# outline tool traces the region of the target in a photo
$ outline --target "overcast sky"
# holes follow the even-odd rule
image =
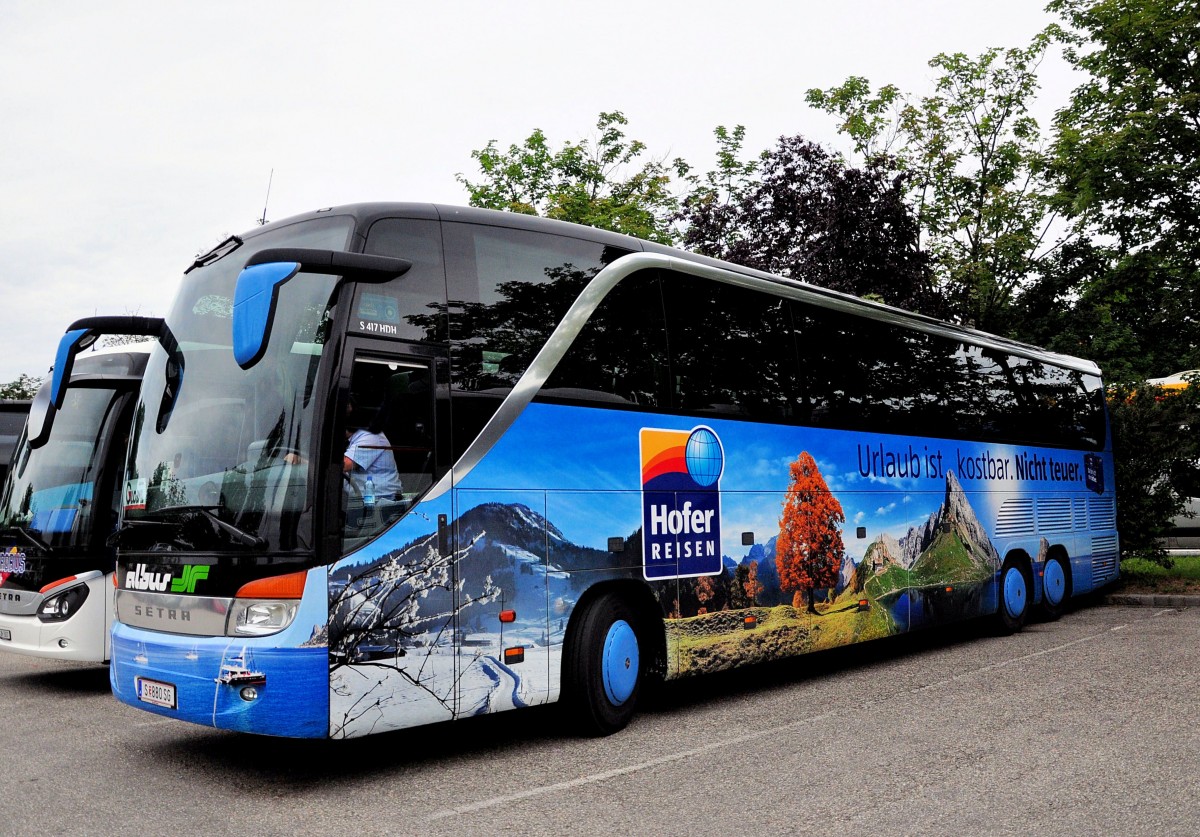
[[[860,75],[919,94],[931,91],[928,60],[938,53],[1023,45],[1050,21],[1042,0],[892,0],[689,2],[371,2],[57,2],[0,0],[0,289],[4,316],[0,384],[25,373],[44,376],[64,328],[76,318],[98,314],[165,315],[180,276],[195,255],[227,235],[250,229],[262,212],[271,170],[275,170],[266,217],[275,220],[320,207],[367,200],[467,202],[455,173],[474,174],[470,152],[494,138],[506,147],[540,126],[554,145],[588,136],[601,110],[622,110],[630,120],[629,136],[645,141],[656,158],[682,156],[703,172],[712,165],[714,126],[745,124],[748,148],[758,152],[782,135],[800,134],[844,151],[831,119],[806,108],[803,91]],[[1059,58],[1044,63],[1038,115],[1044,126],[1076,82]]]

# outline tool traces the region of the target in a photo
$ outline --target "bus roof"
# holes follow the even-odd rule
[[[530,215],[479,208],[427,203],[371,202],[329,207],[280,220],[248,232],[240,238],[248,240],[263,232],[303,221],[332,216],[347,216],[354,219],[359,231],[377,220],[395,217],[469,223],[533,231],[584,239],[629,250],[660,254],[759,280],[751,284],[765,291],[916,330],[953,337],[974,345],[992,348],[1090,374],[1100,375],[1099,367],[1092,361],[1055,352],[1005,337],[804,282],[606,230]],[[361,250],[365,241],[359,236],[350,249]],[[709,277],[719,279],[719,274],[708,273]]]

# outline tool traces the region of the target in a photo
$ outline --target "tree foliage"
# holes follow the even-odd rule
[[[523,141],[502,150],[494,138],[482,149],[472,151],[472,158],[478,161],[480,180],[472,180],[460,173],[456,178],[468,191],[471,206],[543,216],[606,229],[661,243],[672,243],[671,221],[678,210],[678,199],[671,187],[672,174],[683,178],[689,167],[679,158],[670,163],[647,157],[645,143],[625,137],[628,120],[620,111],[602,112],[596,122],[596,137],[566,143],[555,150],[541,129],[536,129]]]
[[[813,457],[804,450],[789,467],[791,481],[784,499],[779,535],[776,545],[776,563],[782,591],[796,591],[796,604],[805,599],[808,612],[815,613],[813,590],[836,586],[845,550],[840,530],[845,518],[841,504],[830,491]]]
[[[747,566],[744,581],[741,582],[741,588],[747,600],[747,606],[753,606],[757,604],[758,596],[764,592],[764,586],[758,579],[758,564],[754,562],[750,562]]]
[[[758,563],[752,560],[739,563],[729,579],[728,607],[734,609],[741,609],[755,606],[759,595],[763,594],[764,586],[758,579]]]
[[[42,384],[43,379],[31,376],[23,373],[16,379],[0,386],[0,399],[7,400],[27,400],[32,399]]]
[[[1151,248],[1123,254],[1114,243],[1101,243],[1090,235],[1067,244],[1040,268],[1038,277],[1010,312],[1013,330],[1021,339],[1058,351],[1091,358],[1101,365],[1108,382],[1130,384],[1200,366],[1200,355],[1196,350],[1193,292],[1189,290],[1188,265],[1164,264]]]
[[[716,593],[716,585],[712,576],[702,576],[695,579],[695,596],[699,603],[697,614],[701,615],[709,612],[709,604],[713,599]]]
[[[1115,461],[1119,528],[1123,555],[1139,555],[1165,563],[1167,558],[1160,541],[1170,532],[1172,518],[1183,513],[1188,497],[1200,495],[1200,473],[1197,469],[1200,451],[1200,381],[1198,377],[1187,389],[1170,392],[1143,383],[1114,387],[1109,402]]]
[[[682,244],[695,252],[861,296],[870,296],[907,308],[937,313],[926,256],[917,249],[917,225],[905,202],[904,178],[889,170],[885,157],[873,157],[862,169],[847,167],[837,155],[800,136],[780,138],[777,145],[754,160],[740,160],[744,131],[740,125],[731,132],[721,126],[715,131],[719,147],[716,167],[701,180],[696,178],[680,217],[686,224]]]
[[[1111,378],[1128,381],[1200,367],[1200,326],[1195,315],[1200,293],[1200,5],[1167,0],[1057,0],[1048,7],[1062,16],[1066,27],[1054,30],[1066,45],[1066,58],[1089,76],[1056,118],[1057,133],[1051,170],[1059,185],[1056,202],[1084,228],[1105,242],[1107,259],[1082,281],[1075,317],[1103,322],[1109,329],[1109,339],[1092,352]]]
[[[1193,260],[1200,241],[1200,60],[1200,5],[1174,0],[1055,0],[1048,8],[1061,14],[1070,28],[1059,32],[1068,45],[1067,58],[1091,78],[1073,92],[1070,104],[1058,114],[1055,168],[1074,211],[1091,219],[1102,230],[1116,237],[1125,248],[1167,241],[1187,247]]]
[[[140,335],[122,335],[106,335],[100,340],[99,347],[112,347],[128,345],[133,345],[143,343],[152,342],[156,339],[152,336]]]
[[[895,166],[908,175],[908,199],[920,225],[920,246],[931,254],[938,284],[953,317],[991,331],[1006,332],[1005,312],[1038,261],[1053,249],[1045,243],[1053,218],[1046,199],[1045,161],[1040,130],[1028,107],[1038,87],[1037,68],[1051,39],[1041,34],[1028,47],[986,50],[974,59],[962,53],[937,55],[929,64],[938,74],[933,94],[916,98],[886,84],[874,92],[866,79],[858,76],[827,90],[808,90],[808,103],[839,118],[840,128],[866,160],[893,159]]]
[[[1055,118],[1055,139],[1046,169],[1058,188],[1051,198],[1056,207],[1070,217],[1082,235],[1047,262],[1017,312],[1018,336],[1060,350],[1091,357],[1100,364],[1109,383],[1117,383],[1110,405],[1118,494],[1118,522],[1123,552],[1164,559],[1157,539],[1168,532],[1186,497],[1200,492],[1189,476],[1198,457],[1194,393],[1164,399],[1142,381],[1200,366],[1200,335],[1196,314],[1200,295],[1200,6],[1175,0],[1055,0],[1047,7],[1063,19],[1047,32],[1064,43],[1066,59],[1087,78]]]

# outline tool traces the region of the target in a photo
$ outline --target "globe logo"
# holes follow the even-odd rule
[[[723,467],[723,452],[719,441],[714,433],[707,428],[698,427],[689,435],[685,448],[685,463],[690,476],[699,486],[706,487],[714,485],[720,477]]]

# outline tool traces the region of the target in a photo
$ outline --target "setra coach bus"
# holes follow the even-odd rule
[[[647,677],[676,678],[982,616],[1016,631],[1034,609],[1053,618],[1069,599],[1117,577],[1116,516],[1104,391],[1095,364],[852,297],[591,228],[520,215],[423,204],[361,204],[316,211],[228,239],[190,266],[147,367],[126,464],[110,682],[118,699],[157,714],[222,728],[282,736],[350,737],[559,700],[589,733],[611,734],[629,722]]]
[[[0,482],[7,476],[9,466],[17,445],[20,435],[24,428],[31,404],[30,400],[20,399],[5,399],[0,401]]]
[[[99,348],[79,358],[70,377],[43,384],[35,397],[0,493],[0,651],[75,661],[102,662],[109,660],[109,634],[113,617],[115,548],[107,542],[116,530],[121,506],[124,466],[135,398],[149,353],[145,343]],[[102,319],[114,331],[126,318]]]

